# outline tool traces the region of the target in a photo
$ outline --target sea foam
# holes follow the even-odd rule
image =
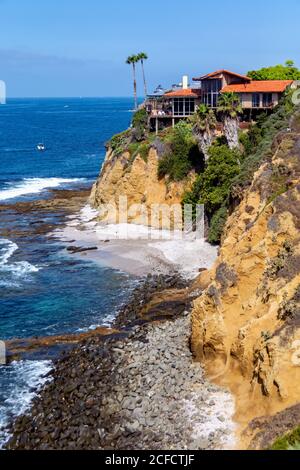
[[[12,183],[8,183],[6,188],[0,191],[0,201],[3,201],[17,198],[19,197],[42,192],[44,190],[58,187],[62,185],[86,180],[79,178],[70,179],[60,178],[52,178],[26,178],[19,182]]]
[[[52,361],[21,361],[14,362],[8,366],[0,368],[0,449],[9,438],[10,436],[6,429],[11,419],[24,414],[30,406],[33,398],[43,385],[49,379],[45,376],[52,368]]]
[[[19,278],[22,278],[28,274],[38,272],[39,268],[33,265],[26,261],[15,262],[13,263],[9,263],[9,260],[18,249],[18,245],[11,241],[3,238],[0,242],[0,275],[3,274],[5,279],[0,279],[0,286],[9,286],[16,285],[14,281]]]

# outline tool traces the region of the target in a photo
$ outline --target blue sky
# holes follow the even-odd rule
[[[248,2],[232,0],[153,0],[149,1],[135,0],[0,0],[0,78],[7,83],[8,96],[129,96],[132,92],[131,70],[125,63],[126,55],[145,50],[148,54],[147,73],[150,90],[160,83],[165,86],[178,82],[183,74],[198,75],[223,67],[244,73],[251,69],[283,62],[287,59],[294,59],[298,66],[300,0],[287,0],[283,2],[267,0],[252,0]],[[143,91],[141,79],[139,75],[139,92]]]

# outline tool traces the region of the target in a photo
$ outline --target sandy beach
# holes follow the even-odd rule
[[[68,217],[68,222],[63,228],[49,234],[69,246],[76,248],[71,256],[78,256],[99,263],[103,265],[139,276],[145,275],[149,273],[161,273],[166,274],[175,270],[180,271],[182,275],[188,279],[192,279],[196,277],[200,269],[209,269],[213,264],[217,256],[217,248],[207,243],[202,239],[195,239],[193,234],[183,239],[182,234],[178,232],[161,231],[147,227],[133,224],[106,225],[97,221],[97,211],[87,205],[76,214]],[[69,249],[64,251],[68,255],[73,250]]]

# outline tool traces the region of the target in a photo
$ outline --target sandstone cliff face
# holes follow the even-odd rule
[[[159,155],[159,151],[152,146],[149,150],[146,160],[138,154],[133,160],[129,152],[125,152],[117,157],[113,151],[109,149],[99,178],[93,187],[91,197],[91,203],[95,208],[99,208],[104,204],[110,204],[115,205],[117,212],[117,216],[119,216],[119,209],[120,197],[126,196],[128,201],[128,207],[132,206],[132,210],[128,214],[128,220],[130,223],[145,224],[145,220],[143,210],[132,205],[142,204],[145,208],[149,223],[156,228],[169,228],[164,225],[163,217],[151,223],[150,210],[152,204],[164,204],[170,206],[176,204],[180,205],[185,191],[190,188],[195,177],[193,171],[185,181],[177,182],[170,182],[165,178],[159,180],[157,175],[158,171]],[[109,214],[103,213],[102,220],[108,223],[112,223],[113,210]],[[171,226],[175,224],[173,219]],[[117,222],[121,222],[118,217]]]
[[[198,283],[204,292],[194,303],[192,345],[195,354],[206,366],[208,373],[218,383],[228,386],[236,396],[237,418],[243,431],[252,419],[263,416],[272,416],[300,402],[300,202],[300,118],[295,116],[291,132],[281,133],[273,144],[273,157],[260,167],[242,201],[228,221],[218,259],[213,269],[199,277]],[[241,447],[248,447],[254,433],[249,429],[243,434]]]

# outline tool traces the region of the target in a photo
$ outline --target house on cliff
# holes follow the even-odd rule
[[[150,125],[151,129],[157,131],[162,128],[172,125],[174,126],[178,120],[187,118],[195,112],[197,106],[201,103],[213,109],[217,109],[218,99],[222,93],[233,92],[239,96],[243,111],[242,121],[248,121],[255,120],[262,111],[267,112],[272,110],[279,102],[281,97],[286,90],[293,85],[293,80],[277,80],[255,81],[246,76],[223,69],[197,78],[192,78],[196,86],[191,87],[188,82],[188,76],[183,77],[182,84],[166,92],[162,92],[159,96],[152,95],[148,96],[146,103],[146,108],[148,112]]]

